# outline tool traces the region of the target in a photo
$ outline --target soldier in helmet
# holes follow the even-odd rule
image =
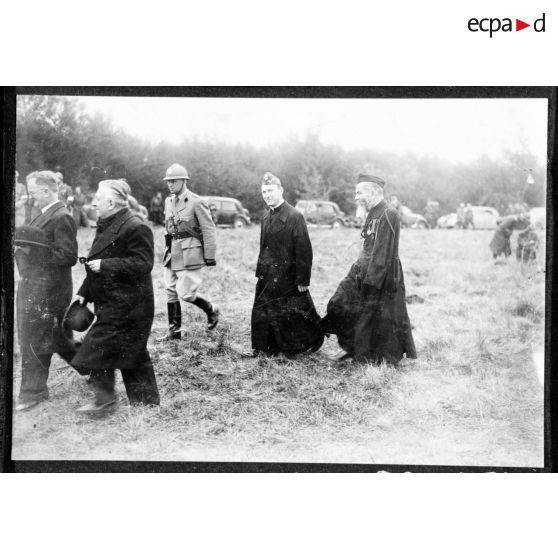
[[[207,298],[197,293],[202,283],[202,269],[206,266],[216,266],[216,244],[215,226],[208,206],[200,197],[189,190],[187,186],[189,176],[185,167],[175,163],[168,168],[164,178],[171,194],[165,201],[166,248],[163,259],[165,284],[167,295],[169,330],[167,335],[159,340],[181,339],[181,300],[193,304],[206,313],[209,330],[215,328],[219,319],[219,309]]]

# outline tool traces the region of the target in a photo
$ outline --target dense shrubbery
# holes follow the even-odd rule
[[[73,186],[79,185],[87,192],[95,188],[94,167],[107,167],[111,159],[117,158],[125,164],[127,177],[137,198],[145,204],[156,191],[166,192],[161,179],[166,168],[173,162],[185,163],[191,176],[191,188],[201,194],[229,195],[239,198],[251,212],[259,212],[261,208],[259,186],[262,173],[269,169],[282,179],[288,201],[294,202],[304,196],[334,200],[348,213],[353,213],[353,188],[356,175],[363,170],[384,176],[389,184],[385,194],[396,194],[413,209],[421,210],[429,199],[439,200],[443,212],[454,211],[458,202],[465,201],[480,205],[491,205],[502,211],[508,204],[523,201],[532,206],[544,205],[545,171],[530,153],[509,153],[504,160],[498,161],[482,158],[468,164],[456,164],[434,157],[405,156],[371,150],[346,151],[336,146],[323,144],[315,135],[308,134],[304,140],[288,140],[270,147],[258,148],[247,145],[204,142],[194,138],[185,140],[178,146],[164,142],[152,145],[115,128],[113,124],[101,115],[90,116],[85,113],[76,98],[49,96],[19,96],[17,110],[17,168],[22,177],[34,170],[46,168],[62,171],[66,182]],[[527,169],[531,169],[536,183],[530,187],[526,182]]]

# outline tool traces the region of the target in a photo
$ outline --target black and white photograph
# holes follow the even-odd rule
[[[527,95],[513,86],[497,97],[484,88],[435,92],[425,89],[325,88],[256,88],[189,91],[91,88],[43,91],[19,89],[16,99],[13,228],[14,280],[11,460],[65,461],[334,464],[437,467],[544,468],[548,412],[548,306],[549,272],[546,246],[551,234],[549,167],[549,121],[554,117],[547,90]]]

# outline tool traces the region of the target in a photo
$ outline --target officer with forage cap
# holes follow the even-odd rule
[[[164,178],[171,194],[165,201],[166,249],[163,258],[165,287],[167,292],[169,332],[161,340],[181,339],[181,300],[196,306],[207,314],[208,330],[215,329],[219,319],[219,309],[207,298],[198,293],[202,280],[202,269],[206,266],[215,266],[216,244],[215,226],[208,206],[200,197],[188,189],[187,184],[189,177],[186,168],[176,162],[168,168]]]
[[[257,281],[251,319],[251,329],[252,351],[248,356],[285,354],[291,356],[308,351],[317,351],[323,343],[324,337],[320,328],[320,320],[309,291],[313,253],[311,243],[303,215],[283,199],[283,190],[280,179],[268,171],[263,178],[261,187],[262,197],[268,208],[262,219],[259,256],[256,271]]]

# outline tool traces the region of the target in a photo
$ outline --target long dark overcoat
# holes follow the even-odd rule
[[[417,358],[406,306],[404,278],[398,254],[400,220],[398,212],[384,201],[369,211],[363,231],[363,246],[359,258],[352,266],[348,274],[341,282],[327,306],[327,314],[323,321],[323,330],[337,334],[339,345],[358,360],[370,360],[378,363],[383,359],[395,365],[405,354],[408,358]]]
[[[87,260],[101,259],[101,273],[94,273],[86,265],[87,275],[77,294],[94,303],[96,319],[71,364],[83,373],[90,369],[128,369],[138,365],[138,359],[143,359],[154,316],[154,299],[151,272],[154,262],[154,243],[152,231],[141,218],[134,216],[127,208],[104,220],[99,220],[96,235]]]
[[[252,344],[253,349],[272,354],[280,353],[291,354],[301,353],[320,343],[324,338],[319,326],[320,320],[309,292],[299,293],[297,286],[310,286],[313,254],[304,216],[285,201],[279,208],[273,211],[267,210],[263,216],[260,241],[260,251],[256,270],[257,282],[251,322]]]
[[[42,230],[46,242],[51,246],[51,250],[32,248],[30,256],[18,259],[18,268],[20,272],[16,301],[19,341],[21,345],[30,346],[35,354],[49,354],[66,351],[70,348],[65,346],[66,340],[63,336],[60,328],[65,310],[72,299],[72,279],[71,268],[77,260],[76,224],[62,202],[57,202],[48,209],[34,218],[29,224]]]

